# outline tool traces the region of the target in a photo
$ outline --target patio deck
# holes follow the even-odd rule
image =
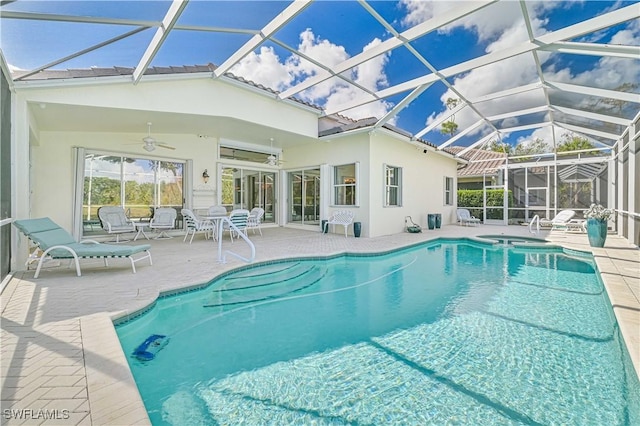
[[[240,260],[231,257],[225,265],[218,264],[216,246],[199,235],[192,244],[183,243],[181,237],[165,240],[151,240],[154,266],[140,262],[137,274],[132,274],[128,261],[113,260],[110,267],[83,265],[83,277],[64,267],[43,270],[39,279],[33,280],[34,271],[18,272],[3,291],[1,299],[1,318],[2,424],[149,425],[148,417],[114,330],[111,318],[135,312],[151,304],[161,292],[204,283],[225,271],[243,265]],[[263,236],[249,234],[256,245],[258,261],[292,257],[335,254],[345,252],[371,252],[384,251],[440,237],[460,237],[476,235],[508,235],[531,236],[525,226],[493,226],[463,227],[452,225],[415,235],[406,233],[376,238],[346,238],[338,234],[323,234],[288,228],[263,228]],[[569,248],[593,252],[637,372],[640,365],[640,251],[622,238],[609,234],[605,249],[590,249],[586,235],[553,231],[540,233],[541,237]],[[242,241],[231,244],[227,238],[223,247],[247,254],[247,246]]]

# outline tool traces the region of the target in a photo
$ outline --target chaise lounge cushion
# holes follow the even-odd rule
[[[39,247],[43,252],[40,258],[35,278],[38,276],[43,259],[47,256],[58,259],[75,259],[77,275],[81,276],[78,258],[104,258],[106,263],[106,259],[112,257],[129,258],[135,274],[135,262],[147,258],[151,261],[150,248],[149,244],[130,246],[123,245],[103,244],[90,240],[81,242],[77,242],[72,235],[48,218],[38,218],[34,219],[17,220],[12,223]],[[146,251],[144,256],[134,260],[132,255]]]

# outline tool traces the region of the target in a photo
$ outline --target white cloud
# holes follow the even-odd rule
[[[288,87],[293,80],[293,76],[290,75],[286,66],[280,62],[279,58],[273,48],[262,46],[259,53],[252,52],[231,68],[230,72],[235,75],[240,76],[246,79],[273,89],[278,91]]]
[[[532,53],[527,53],[515,57],[475,69],[455,77],[453,87],[469,100],[483,95],[522,86],[539,80]],[[592,69],[578,74],[573,73],[569,67],[558,68],[552,64],[546,66],[545,79],[552,81],[570,82],[581,85],[612,89],[624,83],[640,81],[640,67],[634,66],[629,59],[610,57],[604,57],[596,63]],[[500,18],[499,22],[480,24],[482,14],[472,17],[464,24],[467,28],[473,22],[479,37],[488,37],[494,31],[501,29],[502,33],[485,48],[487,52],[499,51],[512,46],[515,40],[523,41],[529,38],[521,19],[513,17],[510,25],[504,25],[506,21]],[[486,115],[499,114],[543,105],[546,103],[541,90],[534,90],[511,97],[485,102],[477,106]],[[611,37],[610,44],[640,45],[640,23],[632,22],[625,28]],[[529,8],[534,35],[545,34],[547,21],[539,18],[534,13],[541,13],[553,6],[543,2]],[[455,115],[460,131],[479,120],[477,114],[468,107]],[[427,120],[427,125],[450,114],[445,106],[446,98],[458,98],[452,90],[447,90],[441,97],[443,107],[440,113],[431,115]],[[551,128],[543,128],[533,132],[529,139],[542,136],[546,141],[551,141]],[[543,64],[554,58],[550,53],[538,51],[538,56]],[[484,134],[481,127],[470,135]]]
[[[518,1],[508,1],[488,6],[439,29],[439,33],[447,33],[457,27],[461,27],[475,32],[480,42],[487,42],[500,37],[507,30],[514,27],[524,27],[522,11]],[[474,2],[426,0],[402,0],[400,5],[407,9],[407,14],[402,22],[406,26],[413,26],[438,16],[447,11],[462,4],[470,4]],[[558,2],[551,2],[539,1],[528,3],[529,11],[557,7]],[[511,39],[515,43],[524,39]]]
[[[13,72],[26,71],[25,69],[12,65],[11,63],[7,63],[7,68],[8,66],[9,71],[13,73]]]
[[[283,60],[277,55],[273,48],[262,46],[258,54],[253,52],[229,70],[234,74],[279,91],[283,91],[295,84],[317,74],[321,69],[313,63],[298,56],[293,55]],[[363,91],[339,78],[331,78],[297,95],[310,102],[329,108],[349,102],[363,95]],[[348,59],[349,55],[344,47],[316,36],[311,29],[307,29],[300,34],[299,52],[328,67],[334,67]],[[385,67],[388,61],[388,54],[380,55],[345,72],[345,77],[370,90],[376,91],[388,85]],[[343,112],[351,118],[380,117],[390,109],[391,105],[383,100]],[[381,43],[377,37],[362,49],[365,51]]]
[[[388,85],[387,77],[385,73],[384,69],[388,61],[388,55],[380,55],[355,67],[352,73],[352,79],[360,85],[370,90],[375,91]],[[342,112],[348,116],[355,119],[374,117],[380,118],[390,110],[391,104],[385,101],[377,101]],[[363,96],[363,92],[355,86],[337,85],[330,95],[327,97],[326,108],[330,108],[341,105]],[[380,44],[382,41],[376,38],[362,49],[365,51]],[[391,123],[395,123],[395,118]]]

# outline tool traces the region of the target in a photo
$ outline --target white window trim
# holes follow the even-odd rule
[[[443,205],[446,206],[454,206],[455,204],[455,194],[456,190],[455,189],[456,185],[455,180],[453,177],[444,176],[443,189]],[[450,179],[451,181],[451,186],[449,190],[450,194],[450,202],[447,202],[447,192],[448,194],[447,185],[447,180]]]
[[[357,161],[353,163],[347,163],[335,165],[331,166],[331,207],[360,207],[360,166],[359,168],[360,163]],[[335,170],[337,167],[349,165],[354,163],[355,173],[355,186],[354,184],[355,192],[355,204],[337,204],[336,199],[336,193],[335,189],[338,186],[335,181]],[[343,184],[338,185],[341,186],[348,186]]]
[[[387,208],[395,208],[403,206],[403,168],[398,166],[394,166],[389,164],[383,163],[383,183],[382,187],[383,191],[383,207]],[[387,169],[389,168],[397,169],[399,174],[398,177],[398,185],[387,185]],[[398,194],[397,204],[387,204],[387,187],[396,187],[398,190],[397,194]]]

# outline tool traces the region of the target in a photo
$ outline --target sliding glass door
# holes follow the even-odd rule
[[[221,205],[225,206],[229,212],[234,209],[245,209],[250,210],[256,207],[264,208],[265,212],[263,223],[276,223],[276,205],[275,201],[276,181],[276,172],[258,170],[254,169],[222,166],[220,187],[221,191]]]
[[[84,187],[82,216],[83,220],[83,234],[102,233],[96,210],[103,206],[123,206],[128,217],[133,220],[146,221],[152,217],[154,209],[158,207],[172,207],[176,209],[180,218],[180,212],[183,206],[183,187],[184,163],[177,162],[90,153],[85,155]]]
[[[293,171],[288,173],[288,198],[289,202],[288,217],[288,222],[306,225],[319,225],[320,221],[320,169],[306,169],[308,170]]]

